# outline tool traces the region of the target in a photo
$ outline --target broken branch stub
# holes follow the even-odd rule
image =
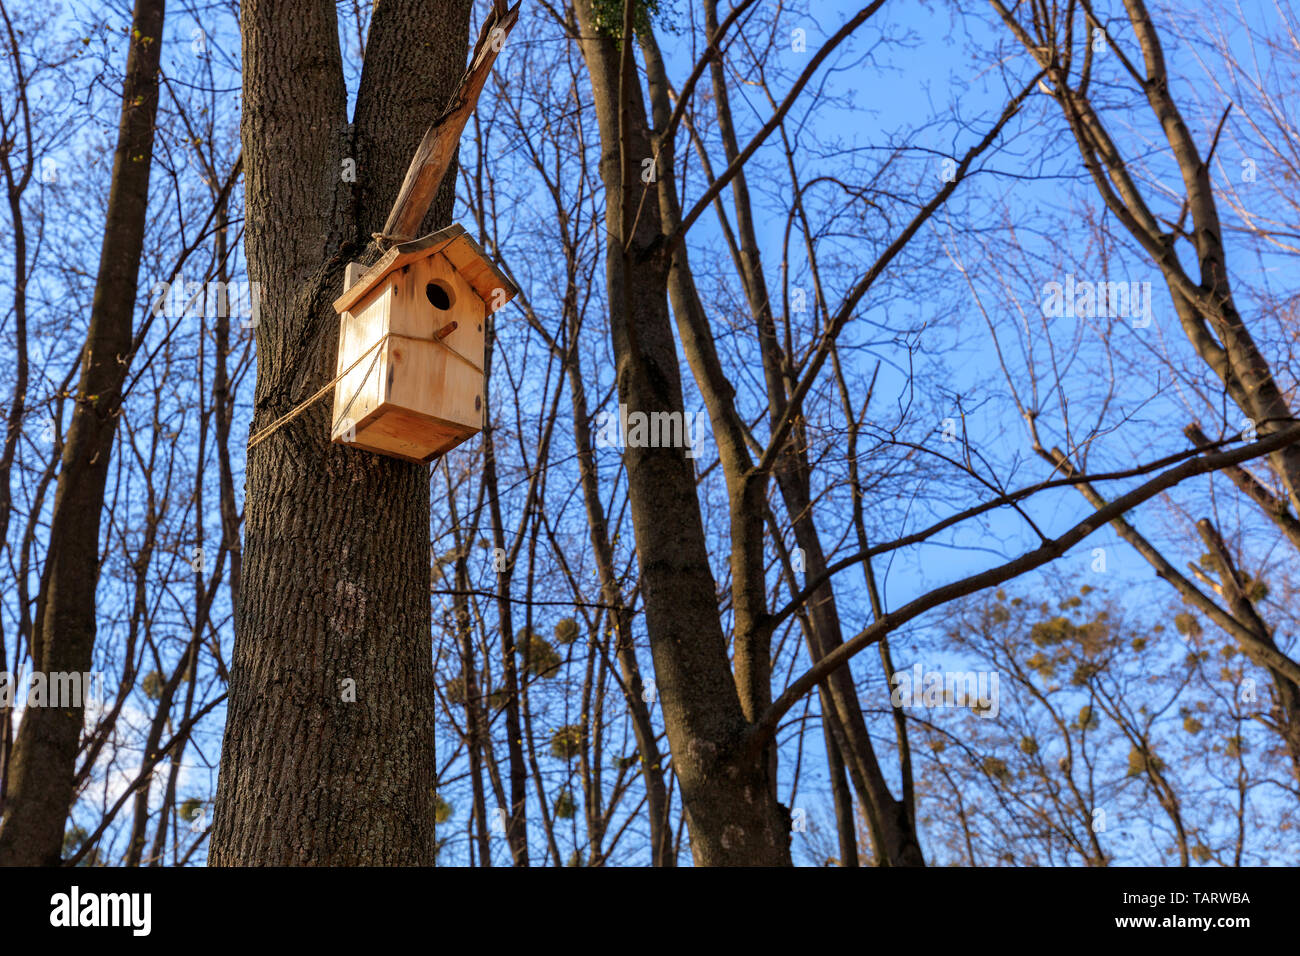
[[[424,136],[412,160],[382,233],[384,240],[399,242],[414,238],[443,181],[468,118],[472,113],[499,51],[518,18],[519,2],[503,13],[504,4],[498,2],[485,20],[473,50],[471,64],[461,79],[446,109],[432,124]]]

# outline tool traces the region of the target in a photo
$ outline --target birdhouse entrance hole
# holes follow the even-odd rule
[[[436,310],[447,311],[451,309],[453,302],[451,291],[445,284],[435,280],[428,283],[425,288],[426,297]]]

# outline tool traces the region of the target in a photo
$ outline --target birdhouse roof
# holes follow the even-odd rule
[[[335,310],[340,313],[347,311],[371,291],[382,284],[389,274],[415,261],[425,259],[441,253],[471,286],[491,313],[514,297],[519,291],[496,267],[481,248],[460,225],[453,224],[423,237],[393,246],[333,303]],[[505,290],[504,300],[496,295],[497,289]]]

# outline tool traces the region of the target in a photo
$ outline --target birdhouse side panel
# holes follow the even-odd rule
[[[356,363],[355,367],[336,385],[332,418],[332,438],[342,440],[347,432],[354,429],[384,403],[384,345],[380,345],[372,351],[366,352],[380,342],[387,330],[392,297],[390,288],[385,286],[357,304],[352,311],[342,313],[340,317],[340,332],[336,375]]]

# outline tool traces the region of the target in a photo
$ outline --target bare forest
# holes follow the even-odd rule
[[[1300,103],[1300,5],[1284,0],[1199,5],[1157,0],[349,0],[0,3],[0,867],[393,866],[1238,867],[1300,864]]]

